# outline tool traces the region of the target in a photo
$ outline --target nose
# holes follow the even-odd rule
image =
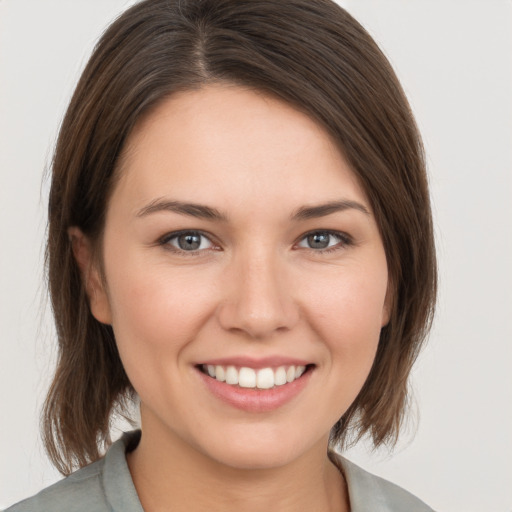
[[[299,319],[299,309],[293,295],[293,284],[290,280],[285,268],[285,264],[269,254],[259,250],[259,254],[241,255],[232,262],[224,277],[223,285],[225,292],[218,310],[218,316],[219,322],[224,329],[233,332],[239,332],[253,339],[263,339],[269,337],[278,332],[284,332],[292,329]]]

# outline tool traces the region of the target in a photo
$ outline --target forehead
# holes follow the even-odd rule
[[[164,195],[187,194],[187,200],[206,202],[215,194],[226,201],[249,197],[283,201],[283,192],[289,192],[298,203],[340,199],[340,195],[352,195],[360,199],[365,196],[342,153],[326,130],[311,118],[283,101],[256,90],[227,84],[222,84],[174,94],[162,102],[137,124],[129,137],[121,159],[119,187],[132,190],[140,201],[154,199],[155,194]]]

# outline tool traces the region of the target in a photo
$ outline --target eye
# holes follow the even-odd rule
[[[200,251],[210,249],[214,247],[213,243],[204,233],[197,231],[180,231],[182,232],[171,233],[165,236],[160,242],[163,245],[170,246],[172,249],[177,251],[192,252]]]
[[[321,251],[332,250],[350,245],[351,244],[351,240],[349,236],[339,232],[323,231],[317,231],[306,234],[297,245],[299,247]]]

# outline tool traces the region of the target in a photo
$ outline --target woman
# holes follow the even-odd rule
[[[431,510],[407,492],[362,471],[334,451],[368,434],[376,446],[396,442],[407,399],[407,378],[429,326],[435,297],[436,277],[431,215],[421,143],[407,102],[390,65],[367,33],[344,10],[327,0],[259,1],[181,1],[147,0],[132,7],[107,30],[86,67],[64,119],[55,153],[49,211],[48,272],[60,349],[57,371],[45,405],[44,437],[52,462],[66,475],[79,466],[83,469],[10,510],[261,510],[270,506],[283,511]],[[109,444],[110,417],[137,396],[140,400],[141,430],[126,435],[99,458]]]

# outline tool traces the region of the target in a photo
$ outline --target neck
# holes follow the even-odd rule
[[[349,511],[348,496],[342,475],[327,457],[327,440],[323,440],[298,459],[283,466],[260,469],[243,469],[231,467],[214,460],[173,436],[151,435],[144,429],[139,446],[127,456],[129,468],[142,505],[146,512],[157,512],[169,510],[176,512],[197,512],[221,510],[225,512],[259,512],[263,510],[327,512],[345,512]]]

